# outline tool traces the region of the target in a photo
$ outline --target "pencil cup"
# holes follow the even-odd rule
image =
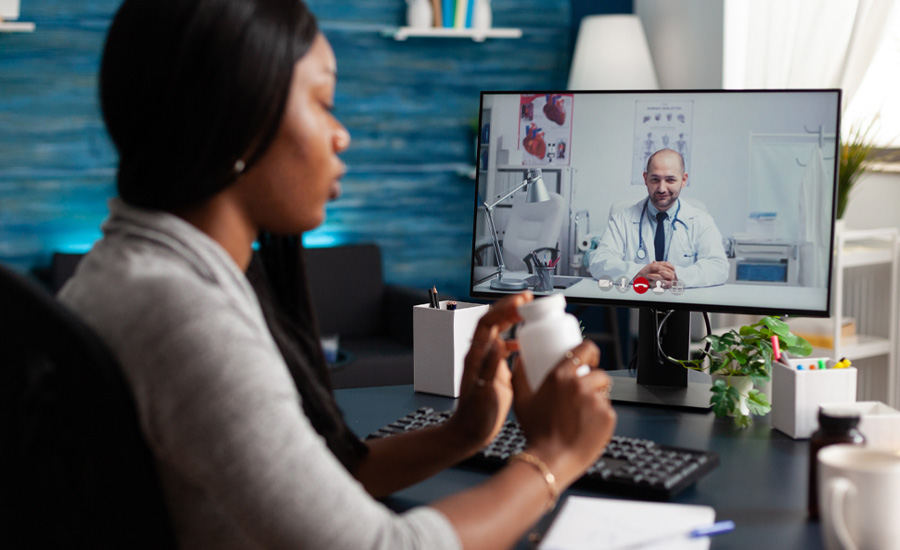
[[[827,358],[790,359],[791,367],[778,363],[773,363],[771,385],[772,427],[795,439],[808,439],[818,427],[818,409],[822,403],[851,403],[856,401],[857,371],[855,367],[841,368],[833,368],[836,362]],[[820,359],[825,362],[826,369],[808,368],[812,366],[818,366]]]
[[[554,267],[542,266],[538,266],[536,269],[537,279],[533,290],[536,292],[553,292]]]
[[[464,359],[471,345],[472,338],[479,319],[488,311],[488,305],[458,302],[455,310],[446,310],[446,301],[441,301],[439,309],[433,308],[428,304],[414,306],[413,316],[414,358],[414,387],[416,391],[458,398],[464,366]]]

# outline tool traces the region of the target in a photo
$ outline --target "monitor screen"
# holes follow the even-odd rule
[[[829,310],[840,96],[840,90],[786,90],[780,91],[568,92],[484,92],[481,97],[481,129],[478,143],[471,293],[477,297],[494,297],[524,288],[565,294],[569,302],[665,309],[826,316]]]
[[[641,308],[639,370],[658,360],[660,312],[676,313],[671,322],[676,343],[669,353],[687,353],[687,333],[680,327],[689,311],[710,311],[772,315],[825,316],[829,315],[839,127],[840,89],[819,90],[487,92],[482,92],[477,158],[471,281],[470,291],[473,297],[494,298],[528,288],[540,295],[563,292],[568,302]]]

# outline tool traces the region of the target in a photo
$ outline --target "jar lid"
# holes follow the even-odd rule
[[[859,423],[861,418],[859,411],[848,406],[841,406],[841,404],[829,404],[828,406],[819,406],[818,418],[820,426],[827,427],[842,428],[847,429],[856,427]]]
[[[536,298],[530,302],[520,305],[517,309],[520,316],[527,322],[531,322],[536,321],[546,316],[564,311],[567,303],[565,297],[562,293],[555,293],[548,296],[540,298]]]

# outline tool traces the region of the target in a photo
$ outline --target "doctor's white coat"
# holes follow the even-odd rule
[[[708,213],[679,199],[681,207],[676,222],[666,222],[674,224],[666,260],[675,266],[676,276],[688,288],[704,287],[724,284],[728,278],[729,266],[725,253],[721,235],[712,218]],[[615,280],[623,276],[633,279],[643,267],[651,262],[653,255],[653,233],[647,216],[641,217],[646,198],[610,216],[607,227],[590,256],[589,271],[594,278],[606,275]],[[645,256],[643,260],[638,259],[640,237],[638,232],[643,229]]]

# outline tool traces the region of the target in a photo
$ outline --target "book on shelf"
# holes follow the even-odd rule
[[[434,16],[434,27],[441,28],[453,28],[460,29],[472,27],[475,0],[432,0]]]
[[[440,28],[443,27],[442,6],[442,0],[431,0],[433,16],[434,20],[432,25],[436,28]]]

